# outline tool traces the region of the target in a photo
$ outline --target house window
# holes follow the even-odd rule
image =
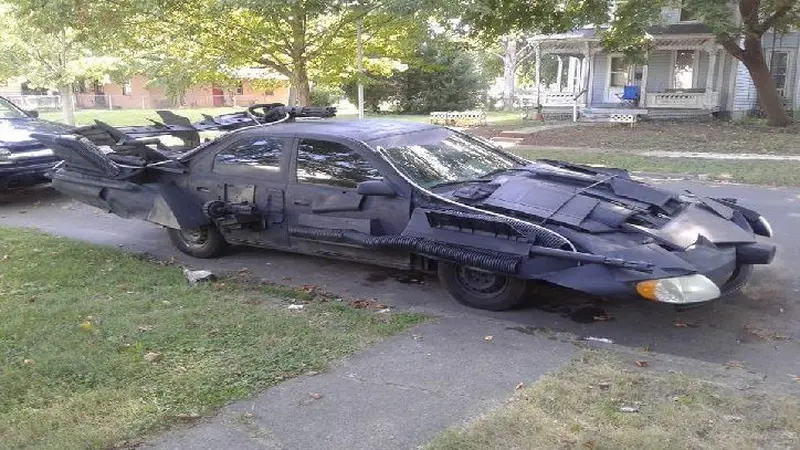
[[[618,57],[616,56],[611,58],[610,63],[610,87],[622,87],[628,84],[630,76],[630,71],[628,66],[625,62],[623,57]]]
[[[783,97],[786,97],[787,91],[786,92],[789,66],[789,53],[781,51],[782,52],[770,52],[770,72],[775,82],[778,93]]]
[[[126,96],[128,96],[132,95],[132,84],[129,82],[128,82],[122,85],[122,94]]]
[[[675,58],[673,67],[672,88],[677,89],[691,89],[693,86],[697,60],[696,52],[692,50],[680,50],[675,52]]]
[[[242,95],[244,94],[243,83],[242,81],[239,81],[235,89],[235,95]]]

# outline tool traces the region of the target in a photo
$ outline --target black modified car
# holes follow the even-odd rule
[[[31,137],[31,133],[65,133],[69,131],[69,127],[59,124],[39,119],[37,111],[24,111],[5,98],[0,97],[0,191],[13,188],[49,182],[45,175],[58,161],[52,150]]]
[[[729,198],[713,198],[671,192],[633,180],[624,170],[591,167],[550,160],[529,161],[499,150],[484,140],[447,128],[427,124],[395,121],[351,121],[318,119],[335,115],[332,109],[256,105],[244,113],[209,118],[197,123],[160,111],[161,120],[148,127],[112,128],[100,122],[70,135],[36,135],[65,160],[52,175],[54,188],[78,200],[128,218],[137,218],[163,225],[177,248],[201,259],[220,255],[230,243],[352,260],[389,267],[437,272],[446,289],[461,303],[494,311],[514,306],[531,293],[530,285],[545,282],[597,295],[640,298],[679,305],[706,302],[742,288],[757,264],[770,264],[776,248],[763,240],[773,233],[767,220]],[[169,147],[147,136],[172,135],[185,140],[185,148]],[[221,137],[201,143],[199,133],[205,130],[229,131]]]

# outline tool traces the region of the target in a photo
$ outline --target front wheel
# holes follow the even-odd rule
[[[438,266],[438,276],[448,291],[459,303],[475,308],[494,311],[506,310],[515,306],[523,301],[528,290],[526,281],[520,279],[455,264],[439,261]]]
[[[199,258],[212,258],[221,255],[227,247],[227,243],[223,235],[213,226],[204,226],[199,228],[183,230],[179,229],[168,228],[168,233],[171,240],[176,247],[182,252],[191,256]]]

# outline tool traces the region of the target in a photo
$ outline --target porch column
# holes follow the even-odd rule
[[[583,90],[587,89],[589,80],[589,66],[587,62],[588,54],[585,54],[581,60],[580,69],[580,74],[581,80],[580,87],[578,90],[579,92]]]
[[[586,99],[586,105],[590,106],[592,102],[594,89],[592,79],[596,75],[594,70],[595,64],[595,52],[589,51],[588,57],[586,55],[587,69],[587,80],[588,86],[586,86],[587,90]]]
[[[562,81],[563,63],[563,59],[561,55],[556,55],[558,61],[557,72],[557,78],[556,82],[558,87],[558,91],[562,93]]]
[[[577,59],[573,56],[569,56],[568,63],[567,88],[567,92],[574,92],[575,84]]]
[[[708,72],[706,78],[705,96],[704,107],[709,108],[716,106],[711,104],[713,85],[714,77],[713,77],[716,64],[717,54],[716,49],[714,45],[710,45],[705,48],[709,55],[709,59]]]
[[[640,86],[640,107],[646,107],[647,89],[646,91],[649,72],[649,67],[648,63],[645,63],[642,68],[642,80]],[[649,54],[648,57],[648,62],[649,60]]]
[[[535,83],[537,91],[537,107],[541,102],[541,97],[540,74],[540,67],[541,63],[540,52],[540,46],[539,42],[534,43],[535,63]]]

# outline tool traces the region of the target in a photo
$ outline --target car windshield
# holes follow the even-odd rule
[[[21,110],[7,100],[0,98],[0,119],[14,119],[27,117]]]
[[[520,161],[472,137],[444,128],[439,128],[389,137],[370,143],[379,149],[398,169],[422,187],[429,188],[445,184],[452,184],[481,179],[520,166]]]

